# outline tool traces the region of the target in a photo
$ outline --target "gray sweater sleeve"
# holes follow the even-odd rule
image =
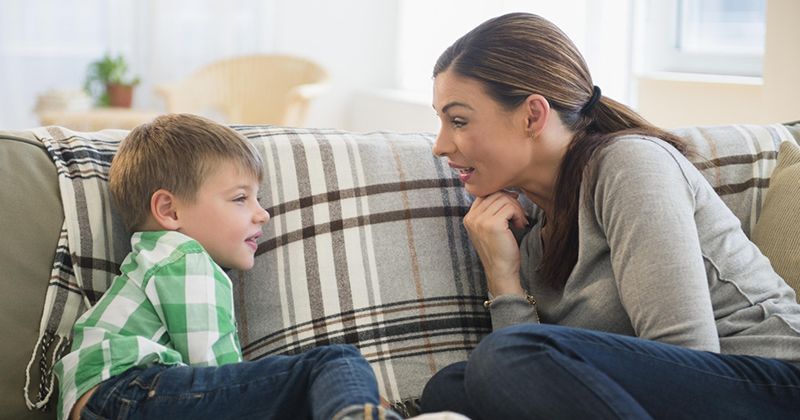
[[[610,260],[621,303],[628,315],[637,336],[690,348],[718,352],[720,347],[695,217],[695,194],[698,182],[703,182],[702,178],[678,152],[661,142],[639,138],[619,140],[602,152],[598,161],[596,186],[593,196],[593,206],[597,220],[606,236],[610,252]]]
[[[501,295],[494,299],[491,308],[491,318],[493,331],[504,327],[521,323],[538,323],[538,317],[536,308],[530,304],[524,296],[518,295]]]

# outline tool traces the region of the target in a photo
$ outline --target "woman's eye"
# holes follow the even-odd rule
[[[451,123],[452,127],[457,128],[461,128],[466,125],[466,121],[463,120],[458,118],[453,118],[455,119],[451,119]]]

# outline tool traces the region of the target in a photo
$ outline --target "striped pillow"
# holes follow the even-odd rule
[[[266,126],[235,126],[237,130],[253,141],[265,160],[265,179],[261,187],[261,202],[272,216],[258,249],[255,267],[247,272],[230,274],[234,282],[240,338],[246,360],[280,354],[293,354],[327,343],[351,343],[357,345],[373,366],[383,395],[399,409],[411,415],[413,404],[429,377],[444,366],[466,359],[468,352],[491,327],[487,312],[481,305],[486,295],[485,282],[461,221],[470,204],[462,186],[444,161],[431,156],[433,134],[361,133],[314,129],[294,129]]]

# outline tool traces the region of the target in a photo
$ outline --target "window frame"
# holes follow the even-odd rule
[[[693,73],[732,76],[761,77],[763,73],[763,53],[699,52],[687,51],[680,49],[679,42],[681,0],[647,0],[645,16],[641,23],[642,27],[639,33],[644,37],[644,69],[649,72]]]

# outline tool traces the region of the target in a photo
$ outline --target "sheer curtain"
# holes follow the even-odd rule
[[[85,0],[75,1],[53,0],[0,0],[0,91],[4,99],[0,102],[0,126],[4,129],[21,129],[39,125],[33,110],[37,96],[51,89],[72,90],[81,89],[88,64],[108,52],[125,55],[133,74],[140,76],[142,81],[135,91],[134,107],[157,109],[163,106],[152,92],[155,84],[180,79],[204,64],[222,57],[268,51],[273,48],[271,25],[275,0],[232,0],[223,2],[214,0]]]

